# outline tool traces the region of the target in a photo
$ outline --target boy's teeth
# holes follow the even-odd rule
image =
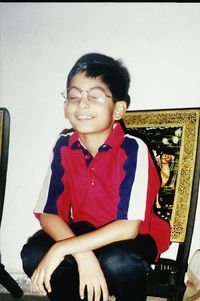
[[[92,119],[92,117],[90,116],[78,116],[78,119]]]

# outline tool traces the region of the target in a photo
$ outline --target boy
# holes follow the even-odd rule
[[[129,104],[130,100],[128,93],[130,78],[128,71],[119,60],[115,60],[108,56],[96,53],[89,53],[81,57],[75,64],[68,76],[64,107],[66,117],[74,129],[60,135],[55,145],[52,156],[51,165],[34,212],[40,223],[43,230],[33,236],[24,247],[21,254],[23,262],[23,268],[32,281],[35,290],[47,295],[53,301],[74,301],[82,299],[90,301],[108,300],[110,295],[114,295],[117,301],[141,301],[146,300],[145,289],[145,278],[150,264],[156,261],[160,254],[168,249],[170,228],[167,222],[156,216],[153,211],[153,204],[160,187],[160,179],[147,147],[141,139],[125,134],[121,120]]]

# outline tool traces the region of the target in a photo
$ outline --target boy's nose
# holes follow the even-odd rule
[[[87,92],[83,93],[82,91],[81,97],[79,103],[79,107],[84,108],[88,107],[89,104]]]

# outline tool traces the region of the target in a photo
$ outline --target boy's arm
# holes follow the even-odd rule
[[[80,253],[97,249],[112,242],[134,238],[138,235],[138,228],[141,221],[135,220],[118,220],[104,226],[98,229],[93,231],[76,237],[71,229],[59,216],[52,214],[42,213],[40,217],[40,223],[44,231],[51,237],[56,241],[55,248],[61,252],[64,255]]]
[[[54,246],[55,250],[62,256],[70,254],[75,255],[75,254],[89,251],[94,250],[111,243],[123,240],[132,239],[136,237],[138,233],[138,229],[140,224],[140,220],[117,220],[100,228],[88,233],[75,237],[70,238],[63,241],[57,242]]]
[[[40,216],[40,224],[43,230],[52,238],[57,242],[63,240],[74,237],[75,235],[71,229],[66,222],[63,221],[58,215],[45,213],[41,213]]]

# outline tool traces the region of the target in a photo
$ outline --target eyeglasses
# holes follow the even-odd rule
[[[77,103],[81,100],[82,96],[82,93],[85,92],[87,93],[87,100],[91,103],[96,104],[100,104],[105,102],[106,100],[106,98],[112,98],[112,96],[106,94],[104,90],[102,88],[98,87],[94,87],[89,90],[90,91],[82,90],[81,90],[76,87],[70,87],[63,92],[61,94],[64,98],[66,100],[70,103]]]

